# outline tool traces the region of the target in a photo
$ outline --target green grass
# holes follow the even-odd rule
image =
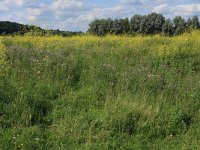
[[[200,50],[192,51],[197,45],[193,40],[182,42],[179,46],[175,38],[153,37],[149,38],[145,38],[142,45],[134,47],[134,43],[128,43],[122,38],[117,39],[118,43],[114,40],[99,39],[90,43],[84,42],[78,46],[70,41],[54,41],[61,47],[55,47],[46,41],[46,38],[40,38],[44,44],[42,48],[30,40],[23,38],[17,42],[17,38],[8,38],[3,38],[2,43],[6,46],[5,57],[5,63],[2,65],[0,77],[0,150],[42,150],[47,149],[51,150],[63,149],[80,150],[84,149],[89,150],[100,149],[104,150],[109,149],[126,150],[139,149],[158,149],[175,150],[179,149],[188,150],[198,150],[200,143]],[[160,55],[153,52],[157,50],[159,45],[174,50],[164,55]]]

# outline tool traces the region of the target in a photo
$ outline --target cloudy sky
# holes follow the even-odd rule
[[[40,26],[47,29],[55,29],[77,31],[86,31],[88,27],[89,22],[97,18],[119,18],[130,17],[136,14],[146,14],[152,12],[162,13],[166,17],[171,18],[175,16],[180,15],[186,18],[191,16],[196,15],[200,16],[200,0],[0,0],[0,20],[6,21],[5,20],[17,22],[27,24],[32,24]]]

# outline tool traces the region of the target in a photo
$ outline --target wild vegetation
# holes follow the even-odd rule
[[[164,149],[175,150],[179,149],[188,150],[195,150],[199,149],[200,141],[200,43],[199,30],[176,37],[148,36],[143,37],[139,36],[132,37],[126,36],[109,36],[101,37],[85,35],[86,36],[76,36],[64,38],[59,36],[49,37],[17,36],[13,37],[5,36],[0,38],[0,149],[5,150],[16,150],[73,149],[104,149]]]

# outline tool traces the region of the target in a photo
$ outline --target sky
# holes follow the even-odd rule
[[[86,31],[88,28],[88,24],[95,19],[108,18],[124,18],[126,17],[131,18],[133,15],[138,14],[144,15],[152,12],[161,13],[167,18],[172,18],[175,16],[181,16],[187,18],[196,15],[200,17],[200,0],[0,0],[0,21],[9,21],[21,23],[26,24],[30,24],[39,26],[45,29],[57,29],[67,31]]]

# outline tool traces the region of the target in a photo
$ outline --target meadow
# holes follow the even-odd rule
[[[66,38],[57,36],[50,37],[16,36],[12,37],[6,36],[0,38],[0,150],[85,150],[133,150],[175,150],[179,149],[184,150],[196,150],[200,149],[200,38],[200,31],[194,31],[194,32],[175,37],[151,36],[120,36],[108,35],[104,37],[99,37],[90,35],[67,37]]]

